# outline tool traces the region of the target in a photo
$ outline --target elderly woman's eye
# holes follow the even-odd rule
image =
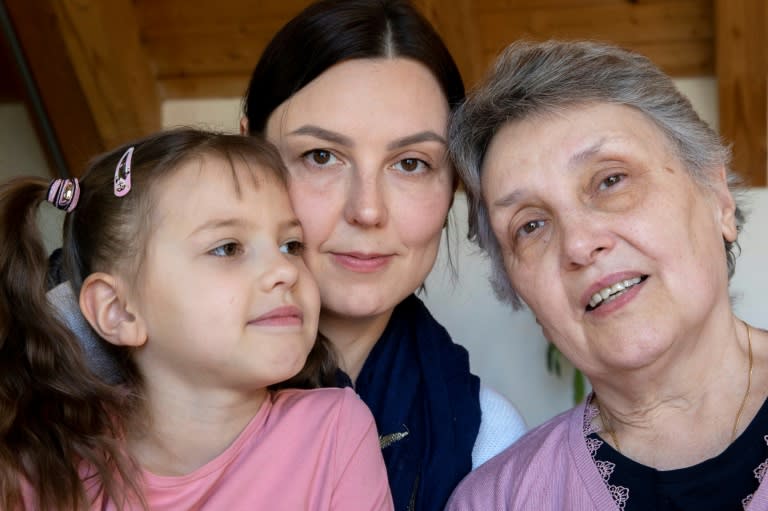
[[[526,236],[534,233],[538,229],[543,226],[544,222],[543,220],[533,220],[525,223],[518,229],[517,234],[520,236]]]
[[[604,179],[600,183],[600,190],[604,189],[609,188],[619,183],[625,178],[625,174],[613,174]]]

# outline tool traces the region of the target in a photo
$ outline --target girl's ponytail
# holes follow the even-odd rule
[[[46,298],[46,280],[47,258],[37,221],[38,207],[51,193],[59,208],[72,198],[72,180],[59,181],[58,185],[71,188],[54,190],[41,178],[24,177],[14,179],[0,186],[0,509],[15,510],[29,505],[42,509],[88,509],[90,501],[97,496],[93,491],[86,492],[82,479],[85,471],[98,477],[101,489],[109,495],[115,494],[117,479],[128,480],[129,464],[114,439],[121,436],[113,419],[124,400],[124,393],[98,379],[87,367],[80,344],[60,320]]]

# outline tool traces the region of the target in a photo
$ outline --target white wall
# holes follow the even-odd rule
[[[30,175],[51,178],[52,176],[31,121],[22,103],[0,103],[0,181],[4,181],[10,177],[22,175]],[[61,244],[61,224],[63,220],[63,213],[52,206],[45,206],[40,209],[39,220],[46,248],[50,251]]]
[[[23,175],[50,176],[46,161],[29,117],[22,103],[0,103],[0,179],[4,180],[10,176]]]
[[[528,311],[514,312],[506,305],[497,302],[487,283],[488,262],[465,240],[466,224],[466,204],[461,193],[455,201],[455,225],[459,232],[454,234],[454,243],[458,245],[458,280],[454,285],[447,274],[443,253],[427,283],[428,294],[426,300],[434,314],[448,329],[456,339],[469,349],[473,369],[486,382],[515,402],[531,427],[571,405],[570,372],[559,378],[546,371],[545,362],[546,343]],[[764,300],[764,290],[768,288],[768,238],[764,234],[768,216],[768,189],[750,191],[745,197],[751,209],[751,215],[740,238],[743,252],[737,263],[737,271],[732,284],[736,310],[745,319],[758,326],[768,327],[768,300]],[[47,175],[46,167],[27,117],[20,106],[0,105],[0,176],[24,173]],[[163,107],[163,126],[193,125],[237,133],[240,108],[239,97],[213,100],[167,101]],[[717,128],[716,82],[712,79],[690,79],[677,82],[682,91],[689,96],[702,117]],[[57,227],[61,216],[54,216],[53,223]]]

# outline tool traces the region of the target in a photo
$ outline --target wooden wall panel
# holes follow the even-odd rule
[[[110,148],[160,128],[160,100],[149,61],[139,40],[139,30],[131,0],[111,0],[107,3],[100,0],[60,0],[52,1],[69,57],[79,81],[87,97],[101,137],[106,147]]]
[[[493,9],[524,9],[547,8],[572,8],[576,5],[581,7],[598,6],[613,6],[625,4],[643,5],[658,4],[668,5],[688,1],[686,0],[477,0],[477,3],[484,8]]]
[[[4,38],[0,38],[0,68],[3,74],[0,80],[0,103],[9,102],[21,102],[24,98],[24,93],[21,81],[18,74],[11,50]]]
[[[217,2],[180,0],[135,0],[135,7],[140,26],[142,43],[151,57],[163,97],[214,97],[239,96],[244,93],[252,70],[265,46],[276,32],[292,17],[309,4],[309,0],[254,1],[250,0],[230,0]]]
[[[454,0],[450,8],[446,8],[445,2],[438,0],[413,0],[416,6],[438,30],[461,72],[466,86],[471,86],[484,72],[487,59],[482,58],[483,53],[474,13],[475,0]]]
[[[750,185],[765,186],[768,180],[767,173],[768,165],[765,139],[768,135],[768,100],[767,96],[768,54],[768,12],[764,0],[716,0],[717,38],[717,68],[720,117],[720,131],[725,138],[733,143],[733,168],[743,176]]]
[[[138,28],[130,0],[112,0],[108,3],[97,0],[4,0],[7,9],[53,130],[71,174],[77,175],[83,170],[85,163],[97,153],[130,139],[158,129],[160,125],[160,102],[146,55],[141,51],[138,35]]]
[[[180,97],[235,97],[243,95],[252,69],[273,33],[312,0],[109,0],[4,0],[18,12],[29,47],[33,70],[48,98],[60,98],[47,106],[53,117],[71,128],[62,130],[62,137],[76,137],[65,145],[83,144],[77,136],[109,145],[132,130],[149,131],[157,122],[161,99]],[[458,0],[412,0],[434,24],[454,56],[469,87],[475,84],[501,49],[515,39],[586,38],[610,41],[645,54],[672,76],[710,76],[714,74],[717,48],[722,131],[734,144],[736,166],[746,169],[752,183],[765,183],[766,151],[766,8],[764,0]],[[79,130],[71,119],[82,116]]]
[[[482,50],[485,58],[495,55],[509,43],[518,39],[540,40],[550,38],[573,39],[593,39],[609,41],[645,54],[673,76],[690,76],[711,75],[714,71],[714,27],[711,1],[687,0],[644,2],[635,3],[624,1],[581,2],[576,7],[574,2],[554,1],[543,3],[510,2],[516,7],[490,7],[501,2],[483,2],[477,4],[475,16],[482,42]]]
[[[475,83],[498,52],[511,41],[520,38],[591,38],[613,41],[646,54],[674,76],[712,75],[714,71],[714,32],[712,0],[481,0],[458,0],[448,3],[436,0],[414,0],[416,4],[435,25],[453,54],[469,86]],[[167,97],[189,97],[241,94],[246,85],[252,68],[266,43],[284,23],[308,4],[309,0],[286,0],[278,3],[231,0],[220,2],[213,11],[209,3],[185,0],[136,0],[135,5],[143,43],[152,60],[162,90]]]

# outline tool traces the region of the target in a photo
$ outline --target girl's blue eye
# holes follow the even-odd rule
[[[232,257],[242,252],[241,248],[239,244],[235,242],[230,242],[221,245],[211,250],[209,253],[215,256],[220,257]]]
[[[280,246],[280,250],[282,253],[299,256],[303,253],[304,248],[304,244],[300,241],[296,240],[291,240],[284,243]]]
[[[624,179],[626,175],[620,174],[614,174],[609,176],[601,181],[599,187],[601,190],[609,188],[616,185]]]
[[[409,173],[414,173],[425,169],[429,169],[430,167],[426,162],[420,159],[416,158],[404,158],[394,164],[394,167],[404,172]]]
[[[304,153],[302,156],[308,163],[314,166],[324,167],[335,164],[338,158],[330,151],[323,149],[314,149]]]

